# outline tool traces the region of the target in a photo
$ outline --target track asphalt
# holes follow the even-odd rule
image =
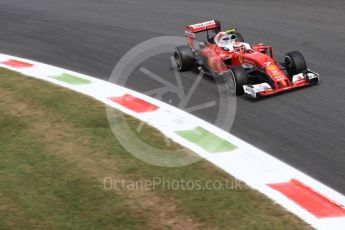
[[[345,118],[345,71],[343,66],[345,59],[345,19],[344,15],[345,1],[299,0],[284,1],[280,0],[233,0],[206,1],[202,0],[101,0],[0,0],[0,51],[6,53],[62,67],[104,79],[108,79],[114,67],[124,54],[137,44],[151,38],[170,35],[183,36],[183,25],[214,19],[220,20],[225,27],[237,27],[249,43],[262,42],[274,46],[277,59],[281,59],[285,53],[294,50],[300,50],[305,56],[311,69],[321,74],[322,85],[299,90],[258,101],[239,98],[237,102],[237,113],[231,132],[237,136],[286,162],[344,194],[345,190]],[[191,103],[198,104],[216,100],[219,96],[213,81],[204,77],[194,94]],[[155,58],[144,63],[146,68],[157,75],[174,78],[168,54],[164,57]],[[159,86],[157,82],[137,71],[130,79],[128,87],[144,92]],[[198,116],[211,122],[216,118],[213,108],[193,112]],[[196,77],[196,73],[182,73],[183,83],[186,87],[191,86]],[[168,95],[161,100],[177,104],[178,100],[172,95]]]

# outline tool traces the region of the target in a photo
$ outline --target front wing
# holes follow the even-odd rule
[[[293,76],[292,80],[292,84],[283,88],[280,88],[274,89],[267,83],[263,83],[251,85],[249,84],[243,86],[244,92],[248,95],[254,98],[256,98],[259,96],[265,96],[275,94],[284,91],[305,86],[312,85],[320,82],[320,79],[319,74],[309,70],[308,71],[307,73],[301,73]]]

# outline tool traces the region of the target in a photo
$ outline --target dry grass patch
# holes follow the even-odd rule
[[[43,82],[23,77],[11,71],[0,70],[0,144],[0,180],[4,182],[0,186],[0,228],[53,229],[144,229],[306,229],[310,228],[300,220],[283,210],[259,193],[248,188],[241,190],[211,190],[207,191],[197,190],[186,191],[182,190],[165,190],[160,187],[154,190],[106,190],[103,185],[105,176],[130,183],[134,181],[149,181],[157,177],[173,180],[184,179],[204,182],[208,180],[233,180],[230,176],[204,161],[182,168],[161,168],[147,164],[131,156],[117,141],[110,130],[103,105],[89,98]],[[156,129],[145,126],[143,134],[148,141],[154,139],[159,146],[164,146],[164,138]],[[134,128],[139,121],[131,117],[123,116]],[[181,149],[178,145],[172,143],[171,149]],[[193,154],[184,148],[181,153]]]

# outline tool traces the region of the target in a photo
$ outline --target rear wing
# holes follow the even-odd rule
[[[195,49],[195,45],[194,43],[196,36],[197,33],[206,32],[207,32],[207,39],[210,39],[208,31],[213,30],[217,33],[221,30],[221,24],[219,21],[215,20],[213,20],[205,22],[189,25],[188,24],[185,28],[185,34],[187,41],[191,48]]]

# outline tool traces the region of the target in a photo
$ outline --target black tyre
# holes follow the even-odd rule
[[[247,84],[248,82],[248,77],[245,71],[242,66],[238,66],[236,67],[232,67],[229,71],[228,73],[231,75],[229,81],[230,87],[234,89],[233,91],[234,91],[237,96],[240,96],[244,94],[244,91],[243,86]]]
[[[185,71],[193,69],[195,59],[194,54],[192,50],[189,46],[179,46],[178,48],[177,46],[174,52],[174,59],[176,64],[179,71]]]
[[[234,33],[236,36],[237,37],[236,42],[245,42],[244,38],[241,33],[237,32],[234,32]]]
[[[293,51],[286,54],[285,61],[288,73],[289,73],[290,77],[291,77],[294,75],[307,71],[307,65],[304,56],[298,51]]]

